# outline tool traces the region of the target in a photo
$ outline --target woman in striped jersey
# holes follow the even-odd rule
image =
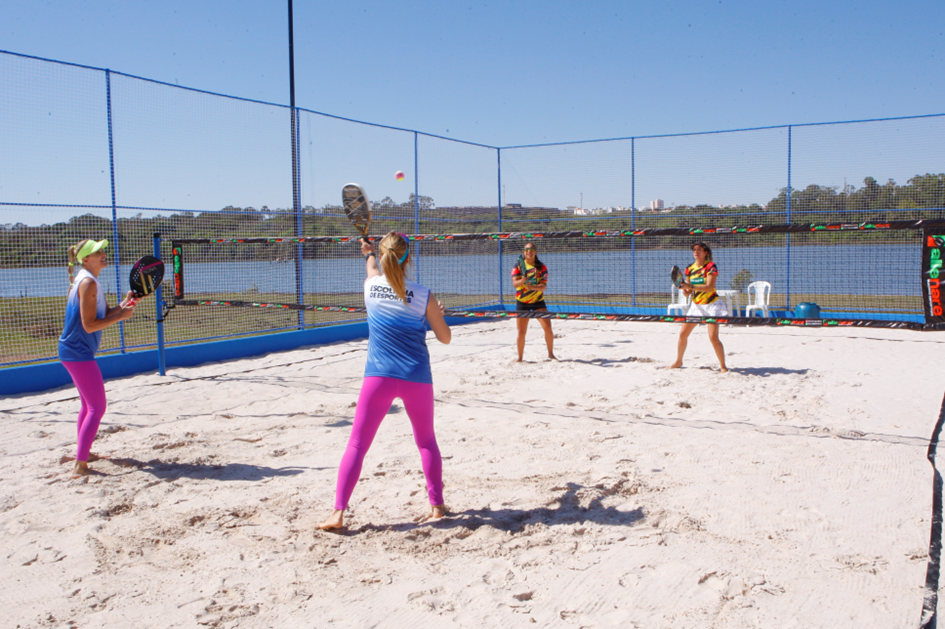
[[[548,283],[548,268],[538,260],[536,248],[534,244],[530,242],[525,245],[523,252],[512,270],[513,286],[516,290],[516,311],[535,311],[546,312],[547,308],[544,299],[544,293]],[[517,318],[517,347],[518,357],[517,362],[522,362],[525,344],[525,339],[529,318]],[[544,333],[549,359],[556,360],[553,350],[553,334],[550,319],[538,319]]]
[[[705,242],[699,241],[692,244],[692,251],[695,262],[686,269],[686,281],[681,288],[686,296],[691,295],[693,301],[686,316],[703,317],[713,317],[724,316],[728,314],[725,303],[719,296],[715,288],[719,272],[718,267],[713,261],[711,248]],[[708,335],[720,364],[720,372],[727,372],[723,345],[719,338],[719,325],[715,323],[707,323]],[[698,323],[683,323],[677,345],[677,359],[669,368],[681,368],[683,361],[683,357],[686,350],[689,336]]]

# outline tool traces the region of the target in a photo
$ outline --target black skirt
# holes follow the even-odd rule
[[[543,300],[539,300],[538,302],[530,303],[525,303],[518,301],[516,303],[516,311],[535,311],[540,310],[548,308]]]

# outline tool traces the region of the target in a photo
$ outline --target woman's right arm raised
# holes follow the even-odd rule
[[[449,344],[451,340],[451,331],[443,316],[443,312],[444,308],[440,302],[436,300],[431,292],[427,305],[426,314],[427,320],[438,341],[444,344]]]
[[[374,246],[367,241],[363,239],[361,241],[361,253],[366,256],[366,270],[367,278],[371,278],[376,276],[381,275],[378,264]]]

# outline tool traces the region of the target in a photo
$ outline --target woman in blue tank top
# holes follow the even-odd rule
[[[338,529],[344,527],[344,513],[359,477],[364,458],[393,400],[400,397],[412,425],[415,442],[419,450],[433,519],[441,517],[447,512],[443,497],[442,463],[433,428],[434,399],[429,355],[426,343],[427,324],[441,343],[449,344],[451,332],[443,317],[443,308],[426,287],[405,278],[405,267],[410,263],[408,239],[402,234],[390,232],[379,242],[380,269],[373,245],[362,241],[361,250],[365,254],[367,278],[363,284],[369,331],[368,352],[364,379],[357,403],[350,437],[339,468],[334,511],[319,529]]]
[[[108,307],[98,276],[108,263],[108,258],[104,250],[109,241],[83,240],[68,250],[71,288],[68,295],[63,332],[58,344],[58,354],[79,392],[81,402],[77,430],[77,453],[73,476],[89,475],[88,463],[91,447],[106,409],[106,402],[103,379],[95,358],[101,339],[102,330],[120,321],[129,319],[134,313],[133,293],[129,291],[125,300],[115,307]],[[73,275],[76,265],[80,270]]]

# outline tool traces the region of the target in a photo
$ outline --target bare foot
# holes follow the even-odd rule
[[[101,460],[107,460],[107,457],[97,455],[93,453],[89,453],[87,461],[89,462],[93,462]],[[63,455],[60,459],[59,463],[62,464],[76,460],[74,456],[68,455]]]
[[[318,526],[318,529],[323,530],[332,530],[344,528],[344,510],[334,510],[327,520]]]
[[[558,360],[554,354],[549,354],[548,357],[549,360]]]
[[[433,505],[430,517],[432,519],[439,519],[449,514],[448,508],[445,504]]]
[[[78,478],[83,476],[87,476],[91,474],[91,470],[89,469],[87,461],[76,461],[75,467],[73,468],[72,475],[73,478]]]
[[[677,361],[666,368],[671,369],[681,368],[682,367],[682,363],[681,361]]]
[[[727,373],[729,370],[724,366],[723,365],[720,369],[720,373]]]

